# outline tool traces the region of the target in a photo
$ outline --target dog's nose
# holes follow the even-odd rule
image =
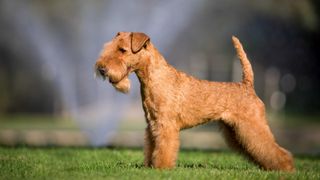
[[[106,72],[105,68],[98,68],[98,70],[100,74],[100,75],[105,76]]]

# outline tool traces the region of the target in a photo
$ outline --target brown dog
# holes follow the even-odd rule
[[[204,80],[200,80],[179,71],[169,65],[163,57],[152,44],[149,37],[143,33],[119,32],[112,41],[106,44],[95,66],[97,73],[104,78],[108,78],[114,87],[121,92],[128,92],[130,88],[130,84],[128,76],[131,72],[135,72],[141,84],[141,92],[143,107],[145,114],[147,125],[145,133],[145,165],[157,168],[171,168],[175,166],[179,144],[179,131],[188,128],[211,121],[217,121],[221,122],[223,132],[230,147],[237,150],[247,156],[252,161],[266,170],[275,170],[294,171],[293,160],[291,154],[276,143],[267,123],[265,113],[265,108],[263,103],[256,95],[253,84],[253,71],[240,42],[237,38],[233,37],[232,39],[243,68],[243,81],[238,83],[230,82],[212,82]]]

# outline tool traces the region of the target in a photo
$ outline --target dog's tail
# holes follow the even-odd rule
[[[237,52],[237,54],[239,58],[243,69],[243,73],[242,82],[243,83],[245,84],[253,87],[254,83],[254,79],[253,72],[250,62],[247,57],[245,52],[243,49],[242,45],[237,37],[233,36],[232,37],[233,43],[235,48]]]

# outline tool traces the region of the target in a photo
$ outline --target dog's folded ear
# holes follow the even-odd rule
[[[131,35],[131,49],[133,53],[136,53],[140,51],[147,43],[150,39],[146,34],[138,32],[132,32]]]

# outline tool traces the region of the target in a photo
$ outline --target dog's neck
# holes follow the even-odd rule
[[[139,68],[135,71],[138,78],[141,84],[141,88],[147,88],[156,87],[158,81],[160,83],[159,79],[169,79],[175,76],[175,73],[169,73],[172,72],[176,72],[169,69],[173,69],[176,70],[168,64],[164,58],[152,44],[151,43],[149,49],[150,53],[147,54],[141,59],[142,63],[141,63]],[[169,72],[167,73],[160,73],[164,71]],[[164,74],[167,76],[165,77],[159,75],[163,75]]]

